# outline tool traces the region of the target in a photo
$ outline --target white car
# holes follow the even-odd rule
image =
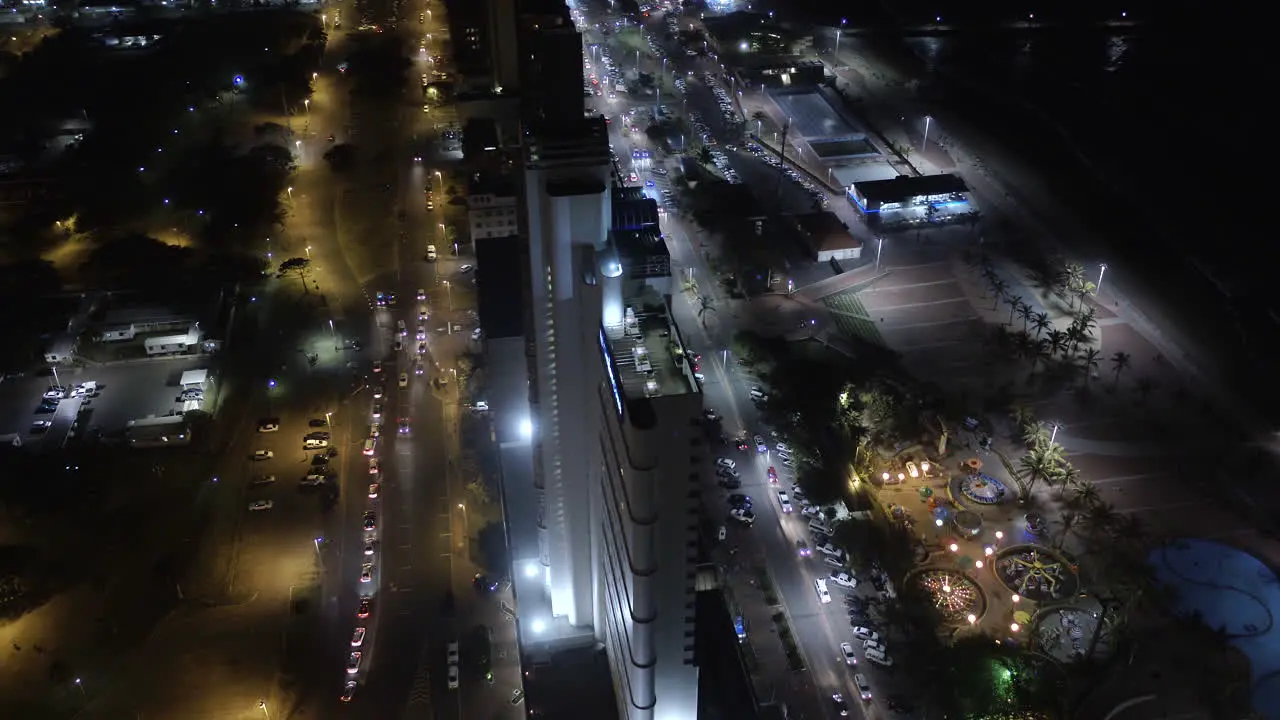
[[[893,660],[887,653],[881,650],[868,650],[864,652],[865,658],[869,661],[884,667],[893,667]]]
[[[364,556],[372,556],[375,551],[375,547],[373,543],[366,543],[364,550]]]
[[[375,373],[381,373],[383,369],[382,363],[379,359],[372,362],[372,371]]]
[[[758,453],[763,453],[768,451],[768,447],[764,440],[759,434],[754,437],[754,442]]]
[[[429,318],[429,314],[426,306],[420,306],[418,312],[418,322],[425,322]]]
[[[855,638],[862,640],[873,640],[878,641],[880,637],[878,633],[866,627],[860,626],[853,626],[852,630]]]
[[[383,411],[383,407],[381,403],[374,403],[372,410],[372,417],[376,420],[381,419]]]
[[[263,461],[272,459],[274,457],[274,453],[269,450],[255,450],[251,458],[255,461]]]
[[[839,645],[846,665],[857,665],[857,658],[852,644],[848,642],[843,642]]]
[[[384,395],[385,391],[383,385],[375,385],[372,390],[372,394],[374,399],[381,399]]]
[[[736,468],[736,462],[731,459],[721,457],[716,459],[716,466],[725,468],[732,469]]]
[[[755,516],[752,510],[745,508],[735,508],[730,511],[730,517],[744,524],[750,525],[755,521]]]
[[[779,490],[777,493],[782,511],[785,513],[791,513],[793,509],[786,491]]]
[[[268,500],[258,500],[260,501],[255,501],[249,504],[248,509],[251,511],[263,511],[273,509],[273,502]]]
[[[449,665],[447,673],[448,689],[457,689],[459,686],[459,666],[455,664],[456,665]]]
[[[460,661],[460,646],[458,641],[452,641],[447,644],[447,663],[450,665],[458,665]]]
[[[370,484],[368,490],[368,498],[372,499],[376,499],[379,495],[380,491],[380,484],[375,482]]]
[[[377,458],[370,458],[368,462],[369,472],[370,475],[376,475],[380,472],[380,467],[379,462]]]
[[[806,504],[801,507],[801,513],[804,517],[817,518],[821,516],[821,508],[813,505]]]
[[[435,262],[438,258],[436,246],[434,245],[428,245],[426,249],[426,260],[429,262]]]
[[[420,359],[415,365],[414,372],[417,375],[423,375],[425,372],[425,366]]]
[[[836,584],[849,589],[853,589],[857,587],[857,580],[847,572],[841,572],[830,575],[830,580]]]
[[[458,272],[462,274],[466,274],[470,272],[474,269],[474,266],[469,264],[464,264],[458,268]]]
[[[360,647],[363,643],[366,633],[366,628],[362,627],[358,627],[354,630],[351,642],[351,647]]]
[[[767,399],[768,395],[760,386],[753,386],[750,390],[749,394],[752,400],[762,400]]]
[[[417,291],[417,297],[416,295],[418,301],[422,301],[426,300],[426,290],[420,287]]]
[[[406,373],[401,373],[398,382],[400,387],[405,388],[409,383],[409,375]]]
[[[371,582],[374,565],[371,563],[366,563],[362,566],[362,570],[360,579],[361,583],[367,583]]]
[[[423,341],[426,339],[427,331],[425,325],[419,324],[416,330],[416,339],[419,341]]]
[[[66,389],[60,386],[50,386],[43,394],[44,399],[59,400],[65,398],[67,393]]]
[[[353,675],[359,672],[362,656],[362,652],[352,652],[349,656],[346,671],[349,674]]]
[[[777,456],[785,463],[792,460],[792,458],[790,454],[784,451],[777,451]]]
[[[820,603],[827,604],[831,602],[831,598],[825,578],[815,578],[815,587]]]
[[[818,546],[819,551],[826,555],[838,558],[843,557],[843,551],[829,542],[822,544]]]
[[[279,424],[274,421],[263,421],[258,426],[257,431],[260,433],[264,433],[277,432],[279,429]]]
[[[859,692],[860,698],[864,701],[870,701],[872,698],[872,694],[870,686],[865,677],[861,674],[854,674],[854,683]]]
[[[873,640],[867,640],[863,641],[863,651],[875,651],[883,653],[887,651],[887,647],[881,642]]]

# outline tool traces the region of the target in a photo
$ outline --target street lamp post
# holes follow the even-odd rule
[[[51,365],[50,368],[52,372],[55,381],[55,385],[60,387],[61,385],[55,366]]]
[[[448,306],[450,312],[454,311],[453,310],[451,294],[451,283],[447,280],[442,281],[442,282],[446,289]],[[450,327],[451,329],[451,322]]]
[[[883,250],[883,237],[877,237],[877,246],[876,267],[877,272],[880,267],[882,248]]]
[[[305,247],[306,256],[309,261],[311,258],[311,253],[312,247],[309,245]]]
[[[1099,279],[1096,285],[1094,295],[1097,296],[1100,292],[1104,275],[1107,268],[1108,267],[1106,263],[1102,263],[1100,266]]]
[[[925,128],[922,142],[921,147],[922,152],[927,149],[927,140],[929,132],[931,121],[931,116],[927,115],[925,117]]]
[[[340,349],[336,335],[336,330],[334,322],[331,318],[328,322],[331,331],[331,335],[334,345],[335,352],[338,352]]]
[[[1056,440],[1056,436],[1060,428],[1060,424],[1056,422],[1052,424],[1052,428],[1050,444],[1052,445]]]
[[[270,720],[270,716],[265,699],[260,699],[258,703],[258,708],[262,710],[267,720]]]
[[[82,679],[78,677],[74,679],[75,686],[79,689],[82,694],[82,698],[87,698],[86,692],[83,686]]]
[[[456,507],[462,511],[463,527],[463,539],[459,544],[464,546],[469,533],[467,509],[464,503],[458,503]]]

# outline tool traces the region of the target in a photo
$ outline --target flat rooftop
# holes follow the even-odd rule
[[[655,291],[642,297],[624,301],[625,317],[621,332],[610,338],[611,350],[622,394],[629,398],[649,398],[700,392],[691,370],[683,360],[686,351],[678,330],[662,298]]]
[[[769,91],[769,96],[786,117],[791,120],[791,132],[806,140],[831,140],[839,138],[858,138],[865,137],[866,132],[858,128],[833,105],[824,94],[812,89],[788,90]]]
[[[884,202],[901,202],[924,196],[961,194],[967,192],[967,188],[962,179],[952,173],[923,176],[900,176],[887,180],[860,182],[854,184],[856,191],[866,199]]]

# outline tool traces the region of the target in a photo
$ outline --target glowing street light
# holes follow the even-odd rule
[[[958,550],[959,548],[957,543],[951,543],[949,546],[949,550],[954,553],[959,551]]]
[[[1011,601],[1016,604],[1020,602],[1022,598],[1017,594],[1013,594],[1011,597]]]
[[[1105,272],[1108,267],[1106,263],[1102,263],[1100,266],[1099,278],[1097,283],[1095,287],[1094,296],[1096,297],[1100,291],[1102,284],[1103,279]]]
[[[966,618],[970,625],[972,625],[976,623],[977,618],[975,614],[968,614]]]
[[[1010,630],[1015,633],[1019,632],[1021,628],[1018,623],[1015,622],[1010,624]]]

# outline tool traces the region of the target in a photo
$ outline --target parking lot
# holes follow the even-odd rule
[[[100,434],[105,438],[118,437],[128,421],[153,416],[161,416],[194,408],[194,404],[181,402],[179,381],[184,371],[208,367],[211,359],[207,357],[185,357],[171,359],[130,362],[94,367],[71,367],[57,369],[57,381],[52,373],[46,376],[30,374],[0,382],[0,442],[13,442],[16,437],[24,444],[35,443],[57,447],[65,444],[74,423],[81,419],[75,433]],[[60,401],[52,412],[39,412],[43,394],[49,387],[57,384],[69,389],[89,381],[96,382],[98,391],[94,397],[69,397]],[[206,383],[206,403],[215,397],[213,378]],[[33,425],[37,420],[53,423],[46,429],[36,429]]]

